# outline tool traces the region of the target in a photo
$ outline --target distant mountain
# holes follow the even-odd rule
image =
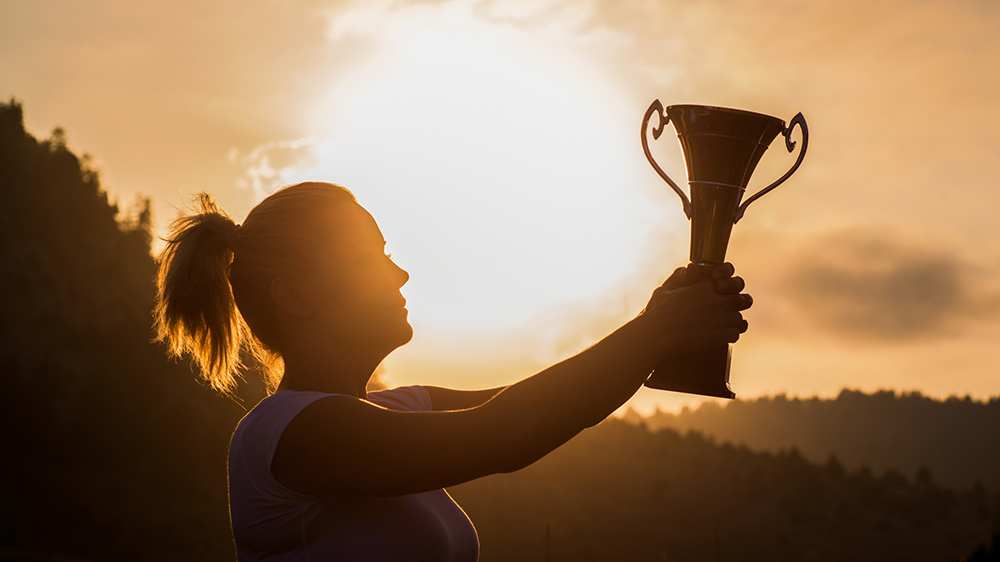
[[[791,399],[782,395],[746,401],[740,399],[722,406],[710,401],[693,410],[686,408],[677,414],[658,411],[644,418],[632,410],[625,418],[634,423],[643,423],[652,430],[667,428],[683,432],[694,431],[713,436],[720,441],[746,445],[756,450],[775,451],[796,447],[808,459],[823,463],[833,454],[850,469],[868,466],[877,471],[898,470],[912,478],[933,479],[951,487],[968,488],[981,484],[993,491],[1000,491],[1000,397],[984,402],[955,398],[936,400],[916,392],[900,394],[890,391],[881,391],[871,394],[844,389],[835,399]]]

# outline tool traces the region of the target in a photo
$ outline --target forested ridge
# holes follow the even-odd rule
[[[994,492],[1000,491],[1000,396],[984,402],[956,397],[938,400],[913,392],[899,394],[888,389],[871,394],[845,389],[834,399],[773,397],[734,401],[724,405],[710,401],[695,409],[686,408],[677,414],[659,411],[644,417],[631,410],[625,418],[634,423],[642,423],[652,430],[668,428],[683,432],[696,431],[715,436],[718,440],[746,445],[754,449],[774,451],[796,447],[807,458],[820,463],[834,455],[849,468],[856,469],[867,466],[877,471],[898,470],[913,478],[920,474],[950,486],[965,488],[983,485]]]
[[[149,203],[123,214],[101,188],[98,173],[68,148],[64,132],[41,142],[24,130],[21,105],[0,103],[0,374],[5,389],[0,417],[5,452],[1,479],[0,561],[234,560],[226,497],[226,445],[239,417],[262,396],[259,384],[247,383],[241,390],[242,405],[200,386],[186,362],[169,362],[161,345],[151,343],[154,262],[150,255]],[[1000,497],[982,487],[948,488],[931,479],[916,480],[896,471],[848,469],[835,460],[814,464],[792,449],[773,454],[720,443],[702,435],[660,431],[612,420],[586,431],[550,456],[517,473],[484,478],[450,490],[471,515],[481,535],[483,562],[526,560],[957,560],[964,555],[977,562],[997,555],[984,549],[1000,521]]]
[[[100,186],[97,172],[68,149],[61,131],[41,143],[24,131],[21,106],[13,103],[0,106],[0,341],[0,367],[5,391],[0,415],[5,457],[1,487],[5,517],[0,529],[0,550],[52,552],[94,560],[232,559],[226,498],[225,460],[228,437],[244,411],[234,402],[214,395],[197,383],[186,363],[168,362],[162,346],[151,344],[154,262],[150,255],[149,205],[140,205],[134,215],[122,217]]]

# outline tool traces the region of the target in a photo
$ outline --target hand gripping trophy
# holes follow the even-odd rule
[[[717,107],[693,105],[672,105],[665,109],[657,99],[647,110],[642,122],[641,135],[645,156],[658,174],[681,198],[685,215],[691,220],[690,260],[706,274],[723,263],[733,225],[741,219],[750,204],[785,181],[797,170],[805,155],[808,144],[808,127],[802,114],[798,113],[787,127],[781,119],[753,112]],[[692,354],[670,356],[659,364],[644,384],[651,388],[733,399],[735,395],[729,383],[732,346],[722,347]],[[780,134],[784,137],[786,149],[792,153],[796,144],[790,137],[797,124],[801,130],[801,147],[794,165],[780,178],[740,204],[754,169],[771,142]],[[691,199],[659,166],[650,153],[647,137],[648,122],[655,113],[659,122],[651,132],[654,140],[658,139],[669,122],[674,124],[685,159]]]

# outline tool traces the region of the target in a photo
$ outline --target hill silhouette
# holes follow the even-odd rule
[[[143,201],[133,216],[122,218],[101,189],[97,172],[67,148],[64,134],[58,129],[49,140],[39,142],[24,130],[21,106],[14,102],[0,105],[0,300],[0,367],[4,388],[0,425],[5,450],[0,489],[5,517],[0,529],[0,549],[10,552],[50,552],[96,560],[216,560],[233,558],[228,521],[225,466],[228,436],[244,411],[236,403],[213,395],[196,382],[187,365],[168,362],[162,348],[151,344],[154,262],[150,255],[149,204]]]
[[[658,411],[644,418],[633,411],[626,415],[628,421],[645,423],[652,430],[668,428],[684,432],[693,430],[756,449],[774,451],[796,447],[807,458],[820,463],[833,454],[850,469],[867,465],[877,471],[898,470],[913,477],[933,478],[951,487],[968,488],[981,484],[993,491],[1000,491],[1000,397],[986,402],[974,401],[967,397],[936,400],[914,392],[899,394],[892,391],[881,391],[870,394],[845,389],[834,399],[790,399],[783,395],[747,401],[735,401],[723,406],[710,401],[695,409],[686,408],[677,414]]]
[[[155,263],[150,256],[149,203],[142,202],[126,217],[108,199],[92,166],[69,151],[63,131],[41,142],[25,131],[20,104],[0,104],[0,356],[3,393],[0,416],[5,459],[0,470],[0,561],[234,560],[226,497],[226,446],[245,408],[200,386],[187,364],[169,362],[161,346],[150,343]],[[957,493],[928,480],[912,482],[897,472],[846,471],[839,463],[813,464],[793,450],[774,455],[716,443],[698,435],[646,429],[614,420],[598,425],[524,471],[481,479],[450,489],[476,522],[482,539],[484,562],[507,560],[952,560],[977,551],[986,559],[989,533],[997,528],[1000,499],[980,487]],[[260,384],[249,383],[239,390],[246,408],[262,397]]]
[[[930,482],[913,482],[894,470],[877,476],[870,470],[847,471],[835,458],[823,466],[808,462],[796,449],[770,454],[718,443],[695,432],[682,436],[673,430],[653,431],[613,418],[582,434],[523,471],[477,480],[449,490],[477,524],[482,546],[481,562],[528,560],[614,561],[618,560],[749,561],[955,560],[988,543],[1000,520],[1000,498],[979,489],[959,494]]]

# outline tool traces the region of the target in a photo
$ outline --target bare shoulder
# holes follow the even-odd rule
[[[287,488],[303,494],[341,494],[365,496],[389,496],[416,493],[453,485],[497,471],[485,461],[490,455],[468,455],[468,447],[482,431],[482,415],[474,409],[442,412],[413,412],[392,410],[355,397],[336,395],[322,398],[302,410],[288,425],[279,439],[271,467],[274,478]]]
[[[351,442],[364,438],[358,433],[365,433],[365,428],[370,426],[372,416],[389,410],[358,398],[344,395],[332,395],[320,399],[308,405],[291,420],[283,431],[271,462],[271,471],[277,481],[290,489],[303,494],[311,494],[319,492],[306,468],[335,461],[336,456],[349,453],[355,447]]]

